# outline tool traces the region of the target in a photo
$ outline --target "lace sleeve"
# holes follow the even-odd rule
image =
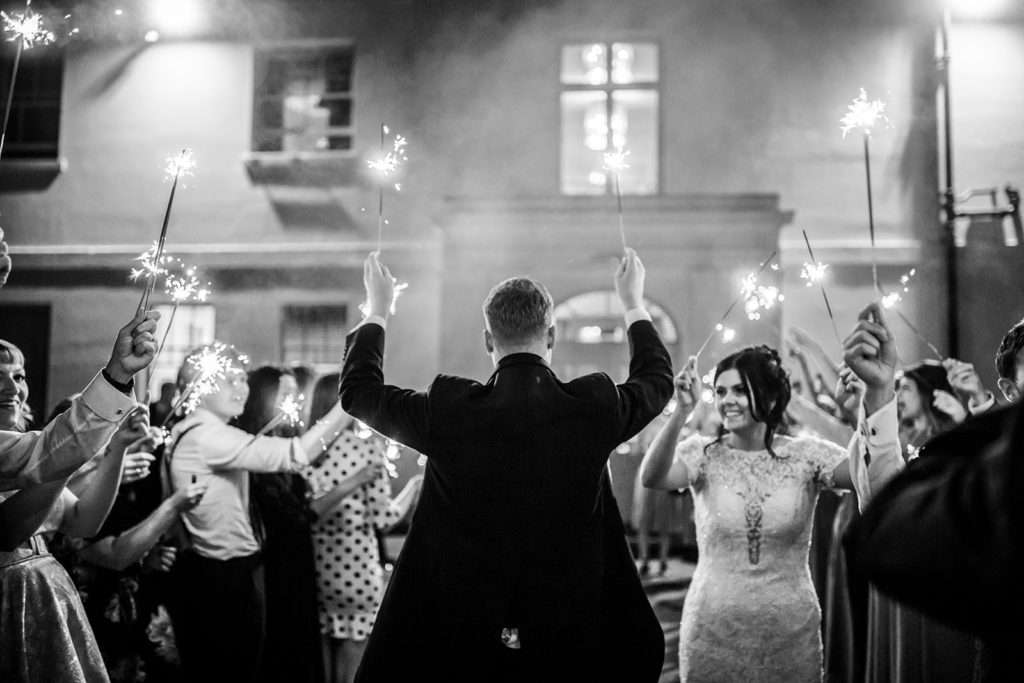
[[[677,443],[674,459],[683,463],[686,467],[691,487],[696,490],[703,486],[707,460],[706,447],[710,440],[698,434],[694,434]]]
[[[849,457],[847,449],[829,441],[815,437],[803,437],[796,440],[793,445],[807,462],[809,467],[812,479],[819,488],[836,488],[835,469]]]

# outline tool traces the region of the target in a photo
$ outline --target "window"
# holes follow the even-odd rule
[[[22,52],[14,91],[2,159],[54,159],[58,158],[63,70],[63,54],[61,50],[52,46],[39,46]],[[3,42],[0,51],[0,91],[5,97],[9,90],[16,47],[14,42]]]
[[[255,58],[255,75],[252,150],[258,153],[282,152],[296,154],[350,151],[353,144],[352,106],[352,86],[354,51],[351,45],[311,45],[257,48]]]
[[[655,194],[658,190],[658,135],[659,79],[658,48],[655,44],[615,42],[566,45],[561,50],[561,121],[562,133],[561,162],[561,186],[563,194],[580,195],[596,195],[614,192],[614,176],[603,169],[603,153],[615,150],[628,150],[628,168],[620,172],[619,183],[622,194]]]
[[[211,305],[179,305],[175,311],[173,305],[160,305],[155,307],[160,314],[156,335],[157,340],[163,340],[165,332],[167,336],[163,349],[157,359],[150,376],[149,386],[151,397],[158,397],[161,384],[165,382],[175,382],[178,371],[187,354],[197,346],[215,341],[215,307]],[[167,334],[168,325],[172,326]]]
[[[287,363],[298,363],[337,370],[344,352],[348,313],[347,306],[286,306],[283,311],[281,336],[282,340],[282,362]]]

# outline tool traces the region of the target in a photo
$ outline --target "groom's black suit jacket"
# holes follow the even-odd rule
[[[657,681],[664,656],[664,637],[640,584],[623,533],[622,522],[608,483],[606,463],[611,451],[645,427],[662,409],[673,393],[671,361],[651,322],[637,321],[629,329],[631,356],[629,379],[618,386],[603,372],[563,383],[540,357],[529,353],[505,356],[487,383],[440,374],[425,393],[402,389],[383,383],[384,330],[377,324],[365,324],[350,334],[339,390],[344,409],[380,432],[428,456],[421,499],[365,652],[357,680],[366,683],[408,680]],[[504,627],[518,627],[522,648],[514,651],[501,645],[501,632]]]

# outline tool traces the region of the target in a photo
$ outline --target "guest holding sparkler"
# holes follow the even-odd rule
[[[265,586],[266,616],[266,636],[260,680],[268,682],[321,683],[324,679],[320,658],[315,566],[312,536],[312,523],[315,516],[309,506],[309,486],[301,473],[287,472],[251,472],[249,478],[253,521],[261,541]],[[251,434],[265,433],[277,437],[293,437],[298,434],[301,424],[297,413],[280,419],[282,407],[299,406],[297,381],[291,371],[263,365],[248,374],[248,395],[243,412],[232,421],[233,425]]]
[[[176,679],[176,657],[165,657],[147,634],[149,625],[162,608],[164,578],[175,562],[176,548],[160,544],[161,537],[179,520],[179,513],[196,505],[205,491],[205,485],[194,484],[161,501],[159,477],[148,478],[155,430],[150,427],[150,434],[130,445],[125,456],[121,484],[111,510],[99,532],[89,540],[69,538],[58,532],[50,544],[53,555],[64,565],[79,592],[112,683],[166,683]],[[95,458],[73,476],[68,486],[75,493],[92,483],[97,462]],[[61,401],[51,412],[50,421],[67,409],[73,397]]]
[[[75,493],[65,486],[66,480],[43,483],[0,495],[0,677],[2,681],[72,680],[77,681],[108,681],[106,670],[80,598],[67,573],[49,552],[42,534],[57,531],[79,538],[90,537],[98,532],[111,507],[119,485],[125,452],[131,444],[148,433],[147,417],[142,407],[135,407],[117,428],[91,478],[91,485]],[[0,430],[17,430],[22,428],[24,413],[21,407],[27,395],[23,368],[12,373],[9,362],[3,368],[3,376],[20,388],[17,400],[0,403]],[[156,350],[151,331],[138,339],[142,345],[139,356],[148,357]],[[19,368],[24,362],[19,349],[4,341],[1,346],[7,354],[17,354]]]
[[[378,438],[358,435],[354,429],[344,428],[324,442],[324,452],[307,472],[313,487],[312,506],[318,518],[314,531],[320,606],[319,615],[328,683],[352,683],[382,598],[384,577],[377,536],[406,517],[416,503],[423,479],[420,475],[412,477],[400,493],[392,500],[390,478],[386,471]],[[312,420],[325,415],[336,401],[340,375],[334,372],[319,379],[315,385],[311,409]]]
[[[822,677],[820,610],[808,567],[808,547],[815,501],[822,488],[858,488],[865,498],[903,466],[896,450],[874,447],[896,439],[895,428],[878,435],[874,423],[895,410],[891,378],[881,371],[872,373],[850,364],[868,385],[860,438],[847,449],[813,437],[790,438],[776,435],[790,396],[789,378],[776,351],[762,346],[743,349],[723,359],[714,370],[715,404],[723,420],[721,434],[713,440],[696,435],[679,443],[679,435],[702,392],[694,357],[676,378],[677,408],[650,447],[641,467],[645,485],[657,488],[692,488],[695,503],[700,559],[683,611],[680,638],[680,673],[683,681],[744,680],[791,682],[820,681]],[[870,349],[890,373],[895,367],[895,345],[882,324],[877,324],[882,343]],[[871,448],[870,466],[865,470],[861,443]],[[856,333],[846,340],[849,348],[865,344]],[[861,317],[880,316],[876,307],[869,307]]]
[[[250,514],[249,472],[297,471],[318,453],[323,436],[336,431],[344,415],[338,405],[300,437],[254,436],[227,423],[243,411],[249,392],[246,380],[247,357],[233,348],[216,342],[199,348],[188,355],[178,374],[179,399],[175,408],[189,413],[172,427],[165,462],[169,488],[175,492],[195,482],[207,484],[207,491],[199,505],[183,514],[183,545],[172,573],[171,614],[184,673],[188,681],[259,681],[265,630],[263,570],[259,543]]]
[[[155,352],[154,334],[159,313],[150,312],[139,315],[118,332],[110,359],[105,367],[71,404],[70,408],[40,431],[24,432],[0,431],[0,491],[21,488],[45,482],[63,481],[104,447],[125,417],[135,406],[131,391],[134,374],[148,366]],[[28,391],[24,375],[24,356],[12,345],[5,345],[0,351],[0,366],[5,366],[9,383],[13,382],[17,393]],[[12,400],[9,409],[23,410],[22,401]]]

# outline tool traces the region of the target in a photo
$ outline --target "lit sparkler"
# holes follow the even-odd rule
[[[54,34],[45,27],[42,16],[38,13],[31,9],[31,0],[26,0],[25,9],[21,14],[14,13],[0,12],[0,17],[3,23],[3,30],[7,35],[7,42],[17,42],[15,55],[6,100],[0,132],[0,158],[2,158],[6,135],[20,64],[22,52],[38,45],[47,45],[55,40]]]
[[[278,406],[276,414],[250,439],[249,444],[253,443],[256,439],[269,433],[280,425],[285,424],[291,427],[301,427],[303,423],[301,419],[301,415],[304,398],[300,393],[298,396],[292,394],[288,394],[282,398]]]
[[[843,346],[842,342],[826,290],[824,280],[825,273],[827,269],[827,264],[821,263],[815,258],[813,250],[806,231],[802,231],[806,247],[812,263],[805,263],[801,272],[801,278],[807,279],[807,286],[811,286],[815,283],[819,284],[820,289],[837,343],[842,350]]]
[[[849,105],[848,112],[840,120],[841,128],[844,139],[850,131],[857,129],[862,130],[867,192],[869,227],[872,261],[872,272],[874,288],[878,292],[879,285],[877,269],[877,259],[875,249],[875,228],[874,223],[869,140],[873,129],[878,124],[888,125],[888,119],[885,113],[886,104],[880,100],[869,101],[865,90],[861,88],[858,97]]]
[[[233,360],[223,353],[229,348],[220,342],[205,347],[199,352],[189,356],[186,360],[197,373],[176,401],[164,422],[161,426],[165,426],[171,417],[181,408],[186,415],[195,410],[202,398],[219,390],[220,382],[235,365]],[[246,356],[240,356],[239,360],[244,363]]]
[[[378,158],[367,160],[367,166],[378,175],[380,181],[378,185],[378,234],[377,253],[381,253],[383,228],[385,223],[384,216],[384,182],[396,174],[408,158],[406,154],[407,140],[403,135],[394,135],[390,151],[385,152],[386,136],[390,134],[390,128],[382,122],[380,128],[380,152]],[[401,191],[401,184],[396,182],[392,184],[396,191]]]
[[[154,262],[160,264],[163,256],[170,216],[179,180],[193,174],[196,165],[190,148],[184,148],[178,154],[167,158],[165,165],[165,173],[172,184],[154,257]],[[145,311],[148,307],[150,297],[155,286],[155,278],[148,281],[139,302],[138,311]]]
[[[724,323],[741,300],[748,301],[753,297],[757,307],[755,311],[752,304],[747,310],[749,316],[754,312],[760,318],[760,308],[770,308],[784,299],[775,287],[758,287],[757,278],[770,264],[773,270],[777,270],[777,264],[771,263],[778,253],[774,249],[769,256],[759,265],[758,269],[743,278],[740,292],[727,308],[711,332],[703,342],[694,355],[698,358],[717,334],[722,333],[723,341],[727,343],[735,338],[735,331],[730,328],[725,327]]]
[[[614,180],[614,186],[616,198],[618,224],[623,251],[626,254],[627,244],[624,226],[624,222],[620,181],[620,176],[622,171],[631,167],[626,162],[626,158],[631,152],[620,147],[613,152],[608,152],[603,155],[603,168],[612,173]]]
[[[361,421],[357,420],[355,421],[356,427],[355,432],[358,439],[365,440],[373,436],[373,430],[367,425]]]
[[[164,285],[164,291],[172,299],[173,307],[170,315],[159,346],[150,367],[155,367],[157,359],[161,354],[174,321],[178,309],[181,304],[191,301],[199,303],[206,302],[211,292],[209,283],[203,285],[196,275],[196,267],[186,265],[179,260],[165,254],[164,259],[165,263],[178,262],[180,269],[180,274],[171,273],[168,268],[163,268],[162,273],[166,275]]]
[[[879,288],[880,302],[884,309],[893,311],[897,316],[918,339],[923,344],[929,349],[936,359],[942,361],[945,357],[933,343],[927,339],[915,324],[909,320],[905,314],[897,307],[903,300],[903,295],[909,292],[909,286],[916,275],[916,268],[913,268],[900,277],[899,289],[887,292]]]

